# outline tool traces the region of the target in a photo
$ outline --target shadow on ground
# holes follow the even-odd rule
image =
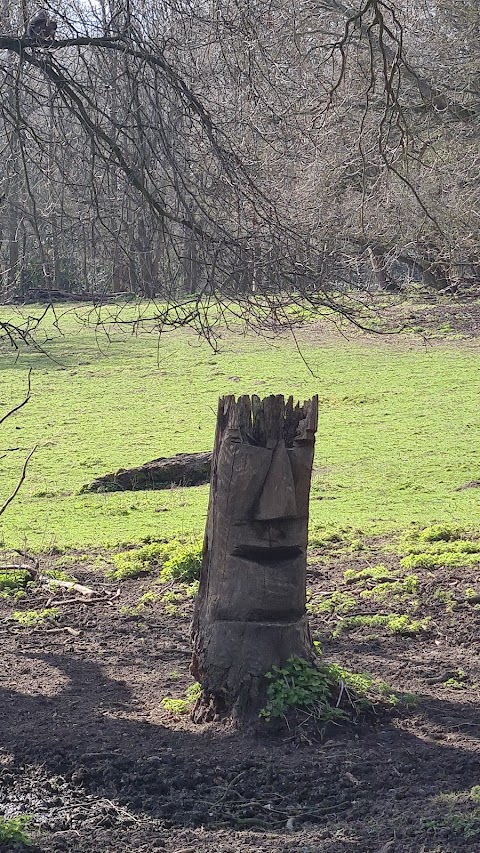
[[[179,828],[203,832],[210,828],[222,831],[280,833],[273,850],[291,849],[291,834],[284,835],[288,820],[299,833],[296,841],[314,840],[312,850],[375,850],[377,841],[393,839],[401,851],[474,850],[470,835],[480,823],[472,800],[470,811],[463,809],[465,827],[456,828],[454,846],[450,847],[448,811],[457,807],[451,792],[467,792],[480,781],[479,726],[472,704],[431,700],[421,703],[414,718],[399,719],[357,732],[338,733],[324,744],[306,745],[246,735],[217,726],[178,730],[138,719],[141,712],[126,681],[108,677],[101,663],[85,660],[71,654],[28,652],[21,657],[26,666],[49,668],[56,676],[55,695],[28,695],[12,689],[0,689],[0,707],[2,715],[1,745],[5,756],[0,771],[4,808],[7,813],[30,812],[50,839],[45,849],[87,850],[85,832],[133,832],[138,842],[150,831],[157,839]],[[424,846],[432,834],[441,836],[443,847]],[[131,850],[129,839],[120,849]],[[157,850],[149,841],[144,850]]]

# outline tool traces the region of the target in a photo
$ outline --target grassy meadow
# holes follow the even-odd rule
[[[211,449],[218,395],[290,393],[302,400],[317,392],[321,402],[311,506],[311,528],[352,529],[365,535],[398,532],[414,525],[451,524],[474,528],[479,522],[479,489],[455,490],[480,475],[480,368],[478,344],[438,338],[427,347],[421,337],[344,337],[329,328],[309,327],[299,337],[301,353],[288,335],[273,341],[227,333],[218,354],[187,329],[158,337],[154,330],[135,336],[113,328],[109,337],[80,322],[89,310],[65,306],[55,326],[47,315],[43,329],[50,339],[40,351],[27,346],[18,353],[4,345],[0,350],[0,417],[24,398],[28,369],[32,367],[32,395],[29,404],[3,424],[0,433],[0,505],[17,483],[25,456],[37,444],[21,493],[0,519],[0,542],[3,548],[22,547],[31,551],[112,546],[170,535],[201,536],[208,498],[208,487],[132,493],[79,494],[80,487],[101,474],[179,452]],[[15,309],[3,307],[1,317],[14,319]]]

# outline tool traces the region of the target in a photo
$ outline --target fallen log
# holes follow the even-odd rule
[[[189,486],[200,485],[209,483],[211,469],[212,451],[178,454],[172,457],[157,459],[139,466],[128,469],[120,469],[113,473],[104,475],[85,485],[81,488],[80,493],[118,491],[129,491],[153,489],[163,489],[174,485],[183,486]]]

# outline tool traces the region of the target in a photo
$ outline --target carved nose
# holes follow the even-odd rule
[[[254,515],[255,520],[267,521],[284,518],[293,518],[297,516],[297,510],[295,488],[295,484],[289,457],[284,441],[280,440],[274,448],[270,465]]]

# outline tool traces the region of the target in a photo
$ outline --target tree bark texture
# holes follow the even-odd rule
[[[167,488],[173,485],[188,486],[205,484],[209,482],[211,469],[212,453],[209,451],[189,454],[178,454],[174,457],[160,458],[136,467],[124,469],[102,476],[82,487],[81,492],[129,491]]]
[[[312,657],[312,645],[306,613],[306,558],[310,486],[318,412],[318,397],[294,406],[292,397],[287,402],[279,395],[260,400],[257,396],[225,397],[219,401],[212,469],[210,497],[199,591],[192,629],[193,641],[192,672],[202,686],[202,697],[196,716],[202,716],[206,707],[241,718],[257,712],[265,697],[265,673],[293,656]]]

